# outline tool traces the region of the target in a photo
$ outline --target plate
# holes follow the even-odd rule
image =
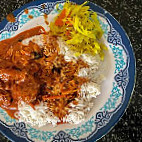
[[[0,108],[0,131],[12,141],[29,142],[33,141],[38,142],[46,142],[50,141],[55,142],[91,142],[97,140],[110,131],[112,127],[116,124],[123,114],[129,102],[134,85],[135,79],[135,60],[131,44],[129,39],[127,35],[123,29],[120,25],[107,11],[96,5],[90,2],[88,4],[92,10],[98,13],[98,18],[102,27],[104,31],[104,41],[108,47],[108,51],[105,56],[106,67],[104,72],[107,79],[102,83],[101,94],[95,101],[94,107],[89,114],[86,120],[80,124],[76,125],[64,124],[59,125],[54,128],[50,125],[45,126],[40,128],[33,127],[28,124],[23,123],[10,118],[5,111]],[[57,8],[57,4],[59,9],[63,9],[63,3],[66,1],[46,0],[41,0],[32,2],[13,12],[15,17],[16,17],[16,21],[13,23],[8,22],[5,18],[0,25],[0,41],[12,37],[21,32],[28,29],[38,25],[41,25],[47,29],[48,28],[44,21],[44,13],[48,14],[49,21],[53,19],[58,13]],[[80,4],[84,1],[74,0],[73,2]],[[29,10],[28,14],[25,13],[25,9]]]

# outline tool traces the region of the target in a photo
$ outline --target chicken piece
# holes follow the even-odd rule
[[[20,82],[24,81],[26,74],[26,72],[25,71],[21,71],[13,69],[1,69],[0,72],[0,79],[5,82],[11,81]]]
[[[30,75],[28,75],[25,80],[25,81],[18,84],[14,84],[11,90],[12,90],[12,95],[13,99],[17,100],[21,100],[27,103],[30,103],[34,101],[35,99],[36,101],[36,97],[37,97],[40,85],[34,77]]]

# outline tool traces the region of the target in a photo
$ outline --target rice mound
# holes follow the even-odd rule
[[[75,106],[72,102],[70,105],[69,114],[67,115],[63,118],[63,122],[66,122],[72,124],[78,124],[85,120],[88,114],[93,107],[94,105],[94,100],[97,96],[101,94],[100,88],[101,84],[101,83],[104,79],[104,77],[101,73],[101,76],[100,74],[96,76],[96,72],[98,72],[101,67],[101,60],[99,56],[93,56],[86,54],[82,54],[80,57],[90,66],[89,68],[85,68],[81,69],[78,75],[79,76],[88,77],[90,80],[90,82],[86,83],[81,86],[81,90],[80,97],[75,100],[79,102]],[[37,126],[40,127],[50,123],[54,126],[56,126],[60,121],[48,108],[46,104],[46,103],[41,102],[40,104],[35,106],[35,109],[33,108],[29,105],[24,103],[25,102],[21,102],[18,104],[19,116],[19,121],[27,122],[33,126]],[[78,57],[74,56],[74,51],[69,50],[69,49],[65,43],[60,39],[58,39],[58,43],[60,48],[60,54],[62,54],[65,56],[65,60],[68,61],[76,61]],[[23,43],[23,44],[27,44],[30,42],[28,41],[36,42],[38,45],[43,46],[42,42],[43,35],[38,35],[40,36],[35,36],[29,39],[26,39]]]
[[[47,106],[46,103],[41,102],[40,104],[35,106],[35,109],[34,109],[29,105],[23,102],[20,102],[18,105],[19,112],[18,116],[19,114],[19,121],[22,122],[26,122],[32,125],[33,126],[38,126],[40,127],[45,125],[49,123],[50,123],[54,126],[59,122],[60,122],[59,118],[58,118],[55,116],[54,115],[51,111],[49,111]]]

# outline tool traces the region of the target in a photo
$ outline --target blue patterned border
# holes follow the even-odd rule
[[[117,121],[124,111],[130,97],[134,82],[133,78],[135,73],[134,69],[136,68],[134,66],[130,66],[130,57],[134,62],[134,58],[128,38],[125,33],[116,21],[112,17],[112,16],[98,6],[92,3],[89,3],[91,9],[97,11],[99,15],[107,20],[111,28],[108,34],[108,41],[113,52],[115,60],[115,66],[116,68],[114,73],[116,74],[114,80],[112,93],[103,108],[101,108],[99,112],[83,125],[77,128],[71,129],[66,129],[66,131],[62,131],[58,132],[54,131],[50,132],[51,131],[43,131],[37,130],[33,128],[28,125],[27,126],[23,123],[13,123],[13,121],[8,118],[2,110],[0,110],[0,113],[3,114],[4,118],[14,125],[8,125],[1,121],[0,122],[3,126],[9,128],[17,137],[14,138],[12,133],[8,132],[7,136],[13,140],[16,138],[16,140],[18,139],[21,141],[33,141],[28,138],[29,134],[31,139],[36,139],[42,141],[47,141],[53,138],[53,142],[58,142],[62,141],[63,142],[84,141],[88,141],[92,142],[92,140],[96,140],[106,133]],[[22,19],[19,23],[19,19],[23,12],[23,9],[28,7],[31,11],[31,15],[35,17],[41,16],[44,12],[45,13],[49,14],[57,3],[61,3],[54,0],[50,0],[52,2],[46,2],[49,0],[42,0],[40,1],[33,2],[23,7],[15,12],[15,14],[18,14],[16,19],[18,20],[14,23],[7,23],[5,19],[1,24],[4,27],[0,32],[1,37],[0,38],[2,40],[10,37],[20,28],[29,21],[28,17],[23,15]],[[81,136],[87,132],[93,132],[87,138],[76,140]],[[117,108],[115,107],[117,100],[121,95],[122,99],[120,104]],[[104,28],[105,34],[107,34],[107,26],[103,22],[101,23]],[[122,52],[125,52],[127,59],[125,64]],[[45,10],[41,9],[41,3],[45,3]],[[76,0],[73,2],[83,3],[77,0]],[[130,95],[126,97],[126,91]],[[114,122],[111,122],[112,117],[116,119],[112,121]],[[71,138],[71,137],[77,138],[75,140]],[[119,48],[120,45],[123,49],[123,50]],[[132,77],[129,76],[130,72],[132,75]],[[126,38],[126,41],[121,40]],[[130,87],[130,81],[132,82]],[[52,13],[57,12],[56,10]],[[131,49],[128,49],[128,45],[129,47]],[[62,5],[59,6],[62,8]],[[114,111],[109,111],[112,110]]]

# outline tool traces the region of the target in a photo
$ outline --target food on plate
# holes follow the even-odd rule
[[[101,28],[95,12],[89,10],[89,7],[84,4],[80,5],[74,4],[70,2],[66,2],[64,5],[63,10],[55,17],[53,21],[49,23],[50,31],[47,32],[42,26],[38,26],[23,32],[12,38],[4,40],[0,42],[0,107],[4,109],[11,117],[31,124],[32,125],[43,126],[50,123],[54,126],[60,123],[65,123],[78,124],[85,120],[88,114],[94,106],[94,99],[101,93],[100,89],[103,78],[103,75],[98,73],[104,58],[104,50],[107,49],[101,38],[102,38],[103,32]]]
[[[91,8],[88,6],[83,6],[88,2],[86,2],[81,5],[77,5],[70,2],[66,2],[63,9],[55,19],[54,21],[50,23],[50,29],[52,32],[52,34],[61,37],[70,47],[70,49],[75,51],[75,55],[78,56],[83,53],[85,53],[93,55],[99,54],[102,60],[103,60],[104,56],[104,54],[103,50],[107,50],[107,48],[103,42],[102,43],[101,38],[103,34],[103,30],[102,30],[99,22],[97,17],[97,13],[94,12],[89,10]]]
[[[6,18],[8,22],[15,22],[16,20],[13,14],[14,13],[9,13],[11,14],[8,14]]]

